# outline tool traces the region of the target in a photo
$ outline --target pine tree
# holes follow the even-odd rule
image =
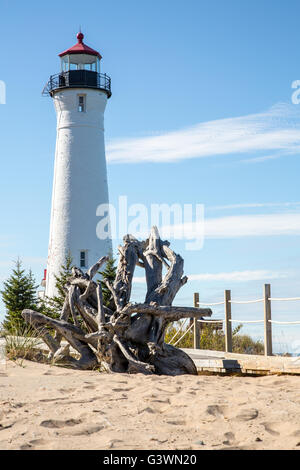
[[[4,284],[4,289],[0,292],[6,308],[6,315],[3,324],[4,329],[10,332],[14,332],[17,328],[18,330],[25,328],[26,324],[21,314],[22,310],[27,308],[30,309],[36,309],[37,299],[36,292],[38,287],[31,271],[31,269],[27,275],[24,269],[22,269],[22,263],[19,257],[15,263],[15,267],[11,276]]]
[[[110,305],[111,297],[111,293],[105,284],[104,281],[105,280],[109,281],[111,284],[115,281],[117,267],[115,265],[115,261],[116,261],[113,257],[112,252],[111,254],[110,252],[108,261],[106,263],[105,269],[99,273],[102,277],[101,284],[103,295],[103,302],[105,306],[109,307]]]
[[[55,276],[56,282],[56,287],[58,291],[58,295],[54,298],[56,302],[58,307],[62,308],[64,303],[65,298],[65,294],[64,285],[66,284],[67,280],[71,275],[72,273],[73,263],[73,259],[70,252],[68,252],[68,253],[65,257],[65,261],[64,265],[61,266],[61,269],[58,276]]]
[[[70,252],[65,256],[64,266],[63,264],[59,273],[55,278],[56,280],[57,295],[51,298],[46,296],[41,302],[39,306],[38,311],[47,315],[53,318],[57,318],[59,317],[64,304],[65,296],[64,286],[71,274],[73,265],[73,259]]]

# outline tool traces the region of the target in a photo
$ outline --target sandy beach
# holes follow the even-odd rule
[[[295,376],[242,377],[202,375],[173,377],[114,374],[104,374],[89,371],[83,372],[25,361],[21,365],[10,362],[0,368],[0,449],[167,449],[300,449],[300,378]]]

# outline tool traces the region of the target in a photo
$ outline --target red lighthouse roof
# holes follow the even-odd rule
[[[85,44],[83,42],[84,35],[80,32],[77,35],[78,42],[75,45],[59,54],[60,57],[63,57],[64,55],[71,54],[86,54],[93,55],[99,57],[100,60],[102,57],[99,52],[91,48]]]

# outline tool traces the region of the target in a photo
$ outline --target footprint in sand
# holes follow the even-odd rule
[[[37,400],[40,402],[48,402],[59,401],[68,399],[68,397],[59,397],[55,398],[43,399]]]
[[[34,450],[32,445],[28,443],[21,445],[19,449],[22,450]]]
[[[86,427],[79,431],[73,432],[72,433],[73,436],[77,436],[90,435],[98,432],[105,428],[107,426],[101,425],[96,425],[92,426]]]
[[[236,416],[236,419],[239,421],[249,421],[257,418],[259,413],[257,409],[248,409],[243,411]]]
[[[47,445],[48,443],[48,441],[44,439],[40,438],[38,439],[36,439],[29,441],[29,444],[33,446],[38,445]]]
[[[123,400],[127,400],[127,395],[125,394],[124,393],[122,397],[115,398],[115,397],[108,400],[109,401],[116,401]]]
[[[222,446],[219,450],[223,451],[225,450],[230,451],[235,450],[233,451],[240,450],[250,450],[250,448],[245,446],[246,447],[240,446],[228,446],[230,447],[226,447],[222,448]]]
[[[276,380],[271,382],[270,382],[266,385],[273,386],[271,387],[281,385],[284,383],[280,380]]]
[[[208,414],[213,416],[217,418],[223,417],[225,408],[219,405],[209,405],[206,410],[206,411]]]
[[[270,434],[274,436],[285,436],[300,437],[299,423],[297,422],[291,422],[288,417],[286,419],[282,419],[279,421],[267,422],[261,423],[265,428],[266,431]]]
[[[154,399],[150,400],[151,402],[156,403],[169,404],[171,403],[169,398],[165,399]]]
[[[0,431],[3,430],[7,429],[12,427],[14,423],[13,423],[6,425],[2,425],[0,422]]]
[[[138,415],[139,414],[146,412],[152,414],[158,413],[157,412],[157,411],[149,407],[147,407],[145,408],[140,411],[138,411]]]
[[[231,440],[231,441],[235,439],[235,437],[234,433],[230,432],[226,432],[224,435],[225,438]]]
[[[234,443],[235,441],[235,437],[234,433],[230,432],[226,432],[224,435],[225,440],[223,442],[224,445],[230,445]]]
[[[51,376],[64,376],[64,377],[66,376],[73,375],[69,373],[64,371],[62,374],[59,370],[55,369],[56,370],[50,370],[43,373],[42,375]]]
[[[261,423],[264,427],[266,431],[270,434],[274,436],[279,436],[280,434],[279,432],[274,429],[274,423],[269,423],[265,422],[267,423]]]
[[[79,419],[70,419],[65,421],[61,420],[57,420],[49,419],[51,420],[46,420],[41,422],[40,425],[41,426],[49,428],[62,428],[68,426],[74,426],[80,424],[81,424],[82,421]]]
[[[165,421],[169,424],[173,425],[182,426],[186,425],[186,421],[182,420],[167,420],[169,421]]]
[[[179,393],[179,392],[181,389],[180,390],[176,389],[169,390],[158,388],[157,389],[157,390],[164,393],[169,395],[170,394],[174,394]]]
[[[118,439],[115,439],[111,440],[108,444],[108,448],[111,449],[116,448],[115,445],[115,444],[123,442],[123,441]]]
[[[168,439],[161,440],[157,438],[151,438],[150,441],[155,441],[160,444],[166,443],[168,440]]]
[[[157,398],[159,395],[152,393],[147,393],[143,395],[144,399],[150,400],[154,398]]]
[[[68,404],[84,404],[99,400],[99,397],[93,397],[89,399],[79,400],[66,401],[65,403]]]
[[[112,391],[119,392],[127,392],[133,390],[133,388],[113,388]]]

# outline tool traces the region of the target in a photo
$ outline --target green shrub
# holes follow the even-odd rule
[[[249,335],[240,335],[239,332],[243,325],[238,325],[233,331],[233,352],[238,353],[259,355],[264,353],[264,346],[262,342],[253,340]],[[201,330],[200,343],[200,349],[220,351],[225,351],[225,335],[223,330],[215,330],[213,326],[205,323]],[[193,327],[185,336],[182,340],[181,339],[175,347],[182,348],[194,348],[194,338]],[[170,342],[178,330],[178,329],[182,323],[178,322],[177,325],[172,324],[168,327],[165,338],[166,343]],[[183,328],[183,329],[174,339],[171,344],[173,344],[189,329],[190,324]]]

